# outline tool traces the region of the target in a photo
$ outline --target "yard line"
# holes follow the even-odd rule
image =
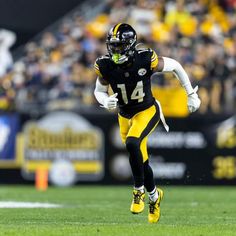
[[[49,203],[32,202],[24,202],[8,201],[0,201],[0,208],[58,208],[62,207],[62,205]]]

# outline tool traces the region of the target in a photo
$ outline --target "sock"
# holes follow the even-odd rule
[[[156,201],[158,198],[158,193],[156,189],[156,186],[153,191],[149,192],[149,198],[152,202],[156,202]]]
[[[143,185],[139,187],[134,187],[134,190],[137,190],[142,192],[143,194],[145,192],[144,187],[144,185]]]

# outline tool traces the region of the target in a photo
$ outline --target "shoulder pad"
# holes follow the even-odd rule
[[[152,52],[152,49],[150,48],[142,48],[137,50],[138,54],[144,53],[147,52]]]
[[[105,56],[99,56],[101,57],[97,58],[94,64],[94,68],[97,75],[101,77],[105,77],[103,76],[104,74],[107,70],[108,64],[109,66],[110,59],[108,55],[103,55]]]
[[[111,58],[107,55],[103,55],[103,56],[98,57],[96,61],[105,60],[109,59]]]

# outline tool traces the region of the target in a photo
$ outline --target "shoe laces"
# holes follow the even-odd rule
[[[135,204],[139,204],[141,199],[142,194],[139,190],[137,193],[133,193],[134,197],[134,202]]]
[[[150,201],[149,204],[149,212],[152,214],[154,214],[155,208],[156,210],[156,202],[154,202]]]

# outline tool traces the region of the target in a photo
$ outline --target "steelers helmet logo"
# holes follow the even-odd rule
[[[147,72],[148,71],[144,68],[140,68],[138,71],[138,73],[140,76],[144,76]]]

